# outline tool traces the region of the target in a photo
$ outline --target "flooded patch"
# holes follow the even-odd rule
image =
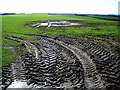
[[[11,84],[8,88],[8,89],[11,88],[28,88],[27,82],[19,81],[15,81],[11,83]]]
[[[77,21],[73,20],[75,21],[71,20],[49,20],[51,21],[47,20],[49,21],[35,21],[35,23],[29,24],[29,26],[36,27],[46,26],[47,27],[61,27],[74,26],[82,26],[87,25],[85,23],[81,23],[76,20]]]

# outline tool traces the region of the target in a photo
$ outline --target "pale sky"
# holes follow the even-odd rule
[[[72,13],[89,14],[118,14],[118,4],[119,0],[2,0],[0,3],[0,13]]]

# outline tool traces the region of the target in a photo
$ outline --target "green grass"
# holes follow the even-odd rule
[[[26,26],[23,25],[32,21],[47,20],[79,20],[86,23],[103,23],[110,24],[110,26],[113,27],[108,29],[116,28],[118,27],[114,25],[118,22],[113,21],[103,20],[102,20],[90,17],[84,16],[67,15],[42,15],[36,14],[34,15],[7,15],[2,17],[3,19],[2,25],[3,31],[2,29],[3,33],[3,37],[4,37],[9,34],[9,32],[21,33],[22,34],[46,34],[46,31],[43,31],[47,29],[45,28],[33,28]],[[83,33],[89,33],[89,31],[82,30],[83,28],[79,27],[64,27],[63,29],[59,28],[55,29],[54,32],[55,32],[60,29],[62,30],[66,29],[73,30],[79,30],[76,32],[80,33],[84,31],[86,31]],[[107,25],[105,29],[105,26],[100,26],[100,28],[104,27],[104,30],[102,30],[103,33],[106,32],[106,28],[108,27]],[[48,28],[47,30],[51,35],[53,32],[50,33],[48,30],[50,29]],[[91,32],[90,30],[90,33],[95,33],[95,31]],[[85,28],[84,29],[87,29],[87,27],[83,27]],[[17,35],[21,36],[19,34]],[[97,30],[96,32],[98,32]],[[63,32],[62,34],[64,34]],[[111,25],[112,23],[112,26]]]
[[[10,63],[15,61],[15,56],[14,58],[13,53],[10,53],[12,52],[8,49],[4,48],[2,48],[2,63],[3,67],[5,65],[11,64]]]
[[[120,19],[118,17],[108,16],[97,16],[91,15],[90,17],[102,19],[109,20],[118,21]]]
[[[23,34],[38,34],[50,36],[55,36],[64,35],[74,37],[78,37],[78,38],[82,35],[88,34],[103,35],[115,36],[115,37],[119,36],[118,33],[118,28],[117,21],[104,20],[96,18],[95,18],[88,16],[84,16],[66,15],[53,15],[35,14],[31,14],[27,15],[6,15],[2,16],[2,37],[3,45],[17,45],[22,44],[22,42],[18,42],[4,38],[7,36],[16,36],[25,38],[34,40],[37,37],[25,35]],[[43,20],[78,20],[84,23],[90,23],[99,24],[94,26],[80,27],[53,27],[45,28],[47,27],[34,28],[26,26],[24,25],[31,22],[32,21],[41,21]],[[1,49],[3,49],[2,54],[3,52],[3,65],[4,65],[10,61],[13,61],[13,59],[10,54],[10,51],[8,49],[4,48]]]

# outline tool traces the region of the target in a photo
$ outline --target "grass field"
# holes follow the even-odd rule
[[[118,37],[118,23],[117,21],[105,20],[99,18],[95,18],[92,16],[84,16],[66,15],[55,15],[33,14],[30,14],[26,15],[3,15],[2,18],[2,45],[4,46],[8,45],[13,46],[19,45],[22,43],[14,41],[4,38],[7,36],[16,36],[25,38],[34,40],[37,38],[33,36],[23,35],[26,34],[36,34],[45,35],[50,37],[54,36],[67,35],[65,36],[75,37],[79,39],[81,39],[81,36],[84,35],[106,35],[114,37]],[[30,23],[32,21],[41,21],[43,20],[78,20],[84,23],[92,24],[85,27],[53,27],[45,28],[47,27],[34,28],[26,26],[24,25]],[[12,61],[12,63],[15,59],[15,57],[12,57],[11,52],[10,50],[4,47],[2,47],[2,54],[3,52],[2,59],[3,65],[5,65]],[[109,18],[113,19],[115,18],[116,20],[116,17],[106,17]],[[102,17],[101,15],[100,17]]]
[[[100,19],[109,20],[116,21],[120,21],[119,17],[107,16],[96,16],[92,15],[94,16],[89,16],[92,17]]]

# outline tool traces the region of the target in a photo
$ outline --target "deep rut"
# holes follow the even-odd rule
[[[96,68],[95,64],[86,53],[82,51],[78,48],[72,45],[65,44],[65,43],[60,41],[49,39],[52,41],[59,44],[60,45],[72,52],[79,60],[82,65],[82,66],[84,69],[85,80],[88,85],[87,88],[90,88],[88,89],[93,88],[105,88],[103,84],[103,81],[102,81],[100,76],[96,69]]]
[[[33,43],[28,42],[29,41],[21,40],[20,38],[14,37],[7,37],[10,39],[19,41],[24,42],[26,42],[26,44],[25,45],[29,52],[21,56],[20,67],[21,65],[23,69],[24,68],[22,76],[26,77],[24,79],[19,77],[19,80],[23,80],[25,79],[28,85],[28,88],[37,88],[46,87],[51,88],[49,87],[66,88],[79,88],[79,90],[82,90],[86,88],[89,89],[104,89],[108,86],[106,85],[114,85],[115,83],[116,87],[119,83],[119,79],[117,82],[117,80],[113,82],[112,81],[110,78],[118,78],[120,74],[116,73],[120,70],[117,68],[119,68],[118,64],[120,63],[118,60],[116,64],[110,59],[109,58],[110,54],[105,51],[104,49],[97,47],[92,44],[88,43],[82,43],[78,41],[72,40],[74,41],[70,41],[68,38],[66,41],[64,41],[66,38],[63,39],[59,38],[57,40],[50,38],[40,37],[40,38],[37,42]],[[108,63],[109,68],[115,69],[116,72],[113,72],[113,75],[109,75],[106,73],[110,73],[106,67],[104,67],[102,66]],[[107,80],[112,82],[112,84],[107,82]],[[111,57],[113,59],[117,59],[119,58]],[[115,67],[111,67],[112,64]],[[104,68],[103,70],[100,68]],[[116,77],[114,76],[117,75]],[[73,44],[74,42],[74,46]]]

